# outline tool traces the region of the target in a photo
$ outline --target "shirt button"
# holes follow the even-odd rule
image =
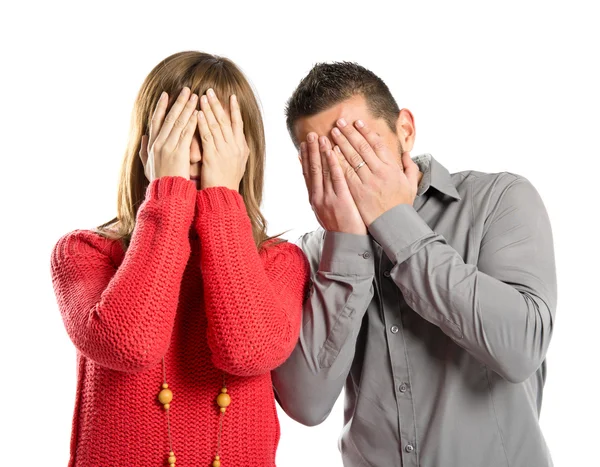
[[[408,387],[406,383],[402,383],[399,387],[399,391],[402,393],[405,393],[407,391]]]
[[[398,326],[394,325],[395,326],[392,326],[390,330],[394,334],[398,333],[399,329]]]
[[[368,252],[364,252],[363,255],[362,255],[364,259],[369,259],[371,257],[371,253],[367,251]]]
[[[383,274],[386,278],[389,278],[391,275],[389,270],[385,270]]]
[[[408,453],[410,453],[414,451],[414,449],[413,445],[409,444],[405,446],[405,451]]]

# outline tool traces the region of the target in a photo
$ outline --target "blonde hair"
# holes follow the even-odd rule
[[[245,172],[240,184],[239,192],[243,199],[251,222],[255,244],[259,247],[269,238],[266,233],[266,221],[260,210],[264,181],[265,151],[265,141],[262,115],[255,95],[247,79],[238,67],[230,59],[196,51],[185,51],[171,55],[155,66],[143,82],[135,101],[131,119],[129,138],[121,169],[117,205],[117,217],[97,227],[98,233],[104,236],[121,240],[127,249],[135,226],[137,212],[144,199],[149,182],[145,175],[143,166],[139,156],[142,135],[148,134],[151,117],[161,92],[166,91],[169,96],[169,109],[183,87],[187,86],[195,93],[201,96],[211,87],[222,102],[227,103],[231,94],[235,94],[238,99],[244,124],[244,131],[250,151]]]

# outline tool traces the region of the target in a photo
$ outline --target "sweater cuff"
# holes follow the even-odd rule
[[[319,271],[324,271],[342,275],[374,275],[374,254],[372,241],[369,235],[360,235],[340,232],[326,231],[323,244],[322,254],[319,267]]]
[[[246,214],[246,207],[241,195],[236,191],[223,186],[217,186],[202,189],[197,192],[197,205],[199,213],[205,213],[226,211],[235,210],[241,210]]]
[[[385,212],[373,221],[368,229],[375,240],[379,243],[390,260],[394,261],[398,264],[402,263],[412,256],[421,248],[422,242],[418,241],[427,236],[436,235],[422,218],[421,218],[412,205],[404,204],[400,204]]]
[[[196,185],[193,181],[180,176],[164,176],[153,180],[148,186],[146,190],[146,199],[157,200],[170,196],[180,197],[191,201],[196,195],[197,190]]]

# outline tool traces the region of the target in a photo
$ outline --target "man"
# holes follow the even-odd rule
[[[490,174],[472,171],[451,174],[431,155],[409,157],[416,136],[412,113],[399,107],[382,79],[355,63],[317,64],[294,91],[287,108],[288,129],[299,151],[311,204],[322,228],[301,238],[300,243],[312,266],[312,290],[306,304],[299,343],[289,360],[272,374],[278,402],[291,417],[306,425],[318,425],[328,416],[345,383],[345,424],[339,443],[345,466],[541,467],[553,465],[538,423],[546,372],[545,356],[551,338],[556,305],[556,284],[552,234],[546,210],[535,188],[524,177],[510,173]]]

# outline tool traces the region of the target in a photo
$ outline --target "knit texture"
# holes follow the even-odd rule
[[[210,466],[217,449],[219,410],[215,400],[221,388],[223,370],[232,402],[224,417],[221,457],[222,467],[274,466],[279,430],[270,371],[285,361],[297,342],[301,320],[301,310],[309,276],[309,266],[301,250],[293,244],[272,242],[258,251],[253,240],[251,226],[242,197],[235,191],[220,186],[197,191],[195,183],[182,177],[162,177],[151,182],[137,214],[137,223],[126,253],[116,240],[107,239],[90,230],[75,230],[59,238],[51,254],[51,274],[57,302],[68,334],[77,349],[77,389],[71,440],[70,466],[166,466],[169,449],[166,416],[157,398],[163,379],[161,357],[166,357],[167,381],[174,394],[170,412],[174,451],[178,467]]]

